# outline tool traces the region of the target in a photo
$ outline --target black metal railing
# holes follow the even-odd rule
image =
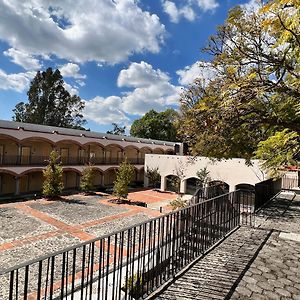
[[[298,190],[300,186],[300,180],[298,172],[297,174],[293,174],[293,176],[286,176],[282,177],[282,185],[281,185],[283,190]]]
[[[44,166],[48,164],[49,156],[38,156],[34,155],[25,157],[14,155],[6,155],[0,158],[0,166],[20,166],[18,165],[25,166]],[[118,165],[126,159],[124,158],[119,158],[89,157],[91,158],[85,157],[74,157],[70,156],[68,157],[61,157],[60,160],[62,165],[84,165],[90,163],[97,165]],[[127,158],[127,161],[132,164],[140,164],[140,165],[144,164],[144,158]]]
[[[151,220],[115,233],[83,243],[59,252],[4,270],[0,270],[0,299],[109,299],[138,299],[144,297],[152,292],[175,275],[179,271],[195,259],[200,256],[217,242],[223,239],[228,233],[236,228],[246,220],[252,212],[248,191],[235,191]]]

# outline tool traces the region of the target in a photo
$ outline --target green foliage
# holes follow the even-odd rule
[[[288,130],[284,130],[275,133],[274,135],[265,141],[260,142],[258,148],[255,155],[263,161],[262,165],[265,169],[270,170],[270,177],[280,177],[280,169],[275,169],[271,167],[276,166],[282,166],[293,165],[297,164],[295,157],[299,157],[300,153],[299,135],[294,132],[289,132]]]
[[[84,102],[79,98],[81,97],[75,95],[71,96],[69,92],[65,88],[63,78],[58,69],[53,72],[52,68],[48,68],[47,70],[42,72],[38,71],[30,85],[29,91],[27,92],[28,98],[28,103],[21,102],[17,104],[13,110],[14,114],[13,120],[19,122],[23,122],[53,126],[80,129],[85,129],[82,127],[86,122],[83,118],[82,112],[84,108]]]
[[[169,141],[177,141],[177,130],[175,124],[176,120],[178,116],[177,112],[172,109],[168,109],[165,111],[160,113],[155,111],[156,110],[151,110],[145,114],[142,118],[135,120],[132,125],[130,130],[130,134],[135,137],[146,138]]]
[[[170,190],[175,192],[178,193],[180,192],[180,178],[176,176],[172,176],[168,178],[167,179],[169,183],[169,188]]]
[[[200,183],[202,187],[206,185],[206,183],[208,183],[211,179],[209,175],[210,173],[207,169],[207,167],[203,167],[205,168],[199,170],[199,171],[196,172],[196,174],[199,179]]]
[[[294,149],[295,145],[299,145],[300,123],[299,105],[300,93],[300,1],[271,0],[259,10],[247,11],[238,6],[230,11],[229,15],[224,25],[219,27],[216,35],[211,37],[208,46],[203,50],[214,57],[211,63],[200,63],[199,67],[205,69],[209,67],[212,75],[209,80],[198,79],[182,94],[181,101],[180,135],[182,139],[188,142],[194,155],[213,157],[218,159],[240,157],[250,160],[255,156],[266,161],[263,166],[269,169],[273,174],[285,164],[295,163],[299,156]]]
[[[128,186],[131,182],[133,178],[134,174],[134,167],[125,160],[125,161],[121,163],[118,169],[116,179],[114,183],[113,192],[114,195],[118,197],[118,199],[123,198],[127,199],[128,193]]]
[[[113,129],[109,131],[107,131],[107,134],[121,135],[125,135],[126,126],[123,126],[123,127],[119,125],[116,123],[112,123]]]
[[[185,200],[180,196],[178,196],[178,197],[170,202],[170,205],[173,211],[174,210],[185,208],[187,205],[187,201]]]
[[[158,166],[157,168],[150,168],[147,166],[146,172],[146,176],[149,180],[150,185],[154,187],[158,187],[160,183],[161,179],[161,176],[158,170]]]
[[[93,167],[90,163],[89,165],[85,166],[84,170],[83,168],[80,184],[80,187],[83,192],[89,192],[93,189],[93,185],[94,173]]]
[[[63,171],[61,165],[60,167],[59,159],[59,155],[56,151],[52,151],[50,154],[49,158],[49,162],[45,170],[43,170],[44,181],[43,184],[43,194],[45,197],[52,198],[58,197],[61,193],[64,187],[63,182]]]
[[[142,277],[137,275],[137,274],[132,275],[134,276],[129,276],[126,281],[126,284],[123,285],[122,289],[125,290],[127,285],[127,290],[134,299],[137,299],[141,297],[143,292],[143,286]]]

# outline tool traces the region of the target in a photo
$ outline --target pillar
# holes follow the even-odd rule
[[[186,194],[184,193],[186,193],[186,189],[187,181],[186,179],[182,180],[180,182],[180,193]]]
[[[15,195],[19,195],[20,193],[20,178],[19,177],[15,177]]]
[[[160,187],[161,191],[165,191],[166,189],[166,176],[162,177],[164,176],[161,176],[161,189]]]

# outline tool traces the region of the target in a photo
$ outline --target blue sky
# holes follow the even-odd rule
[[[12,110],[18,101],[27,101],[26,93],[30,82],[37,70],[43,70],[48,67],[59,68],[65,80],[67,89],[72,93],[78,94],[86,103],[84,115],[88,122],[86,127],[98,131],[105,131],[111,128],[112,121],[130,128],[133,120],[139,118],[152,108],[158,111],[171,107],[177,109],[179,105],[179,93],[197,77],[209,77],[209,66],[204,74],[197,66],[198,61],[210,61],[210,57],[199,50],[206,45],[209,36],[215,33],[217,26],[223,24],[229,9],[240,4],[251,4],[256,0],[138,0],[79,0],[75,2],[71,0],[25,0],[21,2],[17,0],[0,0],[0,119],[10,120],[13,114]]]

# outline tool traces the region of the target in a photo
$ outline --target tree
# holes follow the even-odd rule
[[[61,193],[64,187],[63,182],[63,171],[61,165],[60,167],[59,159],[59,155],[56,151],[52,151],[50,154],[49,158],[49,162],[45,170],[43,170],[44,181],[43,184],[43,194],[45,197],[52,198],[58,197]]]
[[[278,0],[269,2],[257,9],[250,11],[238,6],[231,10],[225,24],[219,27],[216,35],[210,38],[208,46],[203,50],[213,56],[213,60],[209,64],[213,74],[209,81],[198,78],[182,95],[181,103],[180,136],[191,145],[193,153],[220,159],[224,158],[241,157],[249,160],[255,157],[265,160],[264,166],[270,170],[273,176],[277,174],[280,167],[293,163],[299,159],[300,147],[300,107],[299,103],[300,95],[300,16],[299,1]],[[198,66],[207,68],[207,63]]]
[[[114,183],[113,192],[114,195],[118,197],[118,199],[124,198],[126,199],[128,195],[128,186],[132,180],[134,175],[134,167],[125,160],[125,161],[121,163],[118,169],[116,179]]]
[[[119,125],[116,123],[112,123],[113,129],[109,131],[107,131],[107,134],[121,135],[125,135],[126,126],[123,126],[123,127]]]
[[[158,170],[158,166],[157,168],[150,168],[147,166],[146,172],[146,176],[149,180],[150,185],[154,187],[158,187],[160,183],[161,179],[161,176]]]
[[[171,109],[167,109],[166,111],[160,113],[155,111],[156,110],[151,110],[145,114],[142,118],[138,119],[133,122],[130,130],[130,134],[135,137],[146,138],[169,141],[177,141],[177,130],[175,124],[178,114],[175,110]]]
[[[205,187],[206,185],[211,179],[209,175],[210,173],[207,169],[207,167],[203,167],[205,168],[201,169],[198,171],[196,173],[197,176],[200,184],[198,184],[202,187]]]
[[[84,170],[83,168],[80,184],[80,187],[83,192],[87,193],[91,191],[93,187],[94,172],[93,167],[90,163],[89,165],[85,166]]]
[[[80,129],[85,129],[82,127],[86,122],[83,118],[82,112],[84,108],[84,102],[79,98],[81,97],[75,95],[71,96],[69,92],[65,88],[63,78],[58,69],[53,72],[52,68],[48,68],[47,70],[42,72],[38,71],[35,77],[31,82],[29,90],[27,93],[28,97],[28,103],[21,102],[17,104],[13,110],[14,114],[13,120],[19,122],[23,122],[53,126]]]

